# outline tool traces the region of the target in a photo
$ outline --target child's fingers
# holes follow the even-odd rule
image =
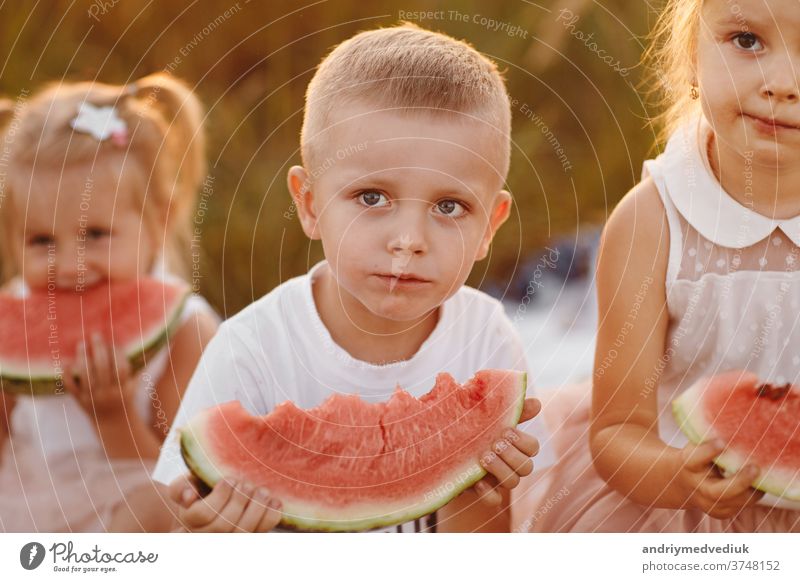
[[[194,502],[202,497],[199,491],[199,486],[195,477],[189,473],[187,473],[177,478],[170,483],[168,488],[169,496],[174,502],[187,509]]]
[[[282,516],[282,512],[281,510],[282,506],[279,500],[273,498],[269,502],[267,509],[262,518],[255,531],[258,532],[267,532],[272,530],[279,525]]]
[[[107,387],[111,378],[109,361],[110,357],[109,351],[103,342],[99,334],[96,331],[91,338],[92,353],[90,359],[93,373],[92,380],[92,389],[95,391]]]
[[[256,488],[254,487],[247,506],[238,522],[237,527],[235,531],[242,532],[249,532],[268,531],[259,529],[262,522],[268,523],[265,519],[270,510],[274,511],[270,504],[277,506],[276,500],[271,499],[269,491],[262,487]]]
[[[727,509],[730,515],[734,515],[745,508],[756,504],[764,496],[764,492],[752,488],[748,488],[737,496],[719,502],[717,506]]]
[[[88,359],[87,350],[85,342],[80,341],[76,349],[76,362],[72,372],[72,376],[76,390],[75,396],[84,406],[88,400],[89,373],[88,366],[89,366]]]
[[[526,398],[524,402],[522,413],[519,420],[519,423],[522,423],[535,417],[541,410],[541,403],[538,399],[534,398]]]
[[[758,475],[758,469],[752,465],[748,465],[730,477],[716,480],[705,481],[702,486],[705,494],[714,499],[724,502],[737,497],[746,492],[750,489],[753,482]]]
[[[4,409],[8,411],[12,410],[15,405],[17,400],[15,394],[5,392],[4,390],[0,389],[0,404]]]
[[[236,482],[232,484],[232,492],[226,503],[218,509],[215,519],[209,524],[203,528],[204,531],[213,532],[229,532],[235,530],[245,511],[253,494],[253,488],[250,484],[242,482]]]
[[[12,394],[6,393],[4,390],[0,389],[0,431],[5,433],[9,432],[12,414],[13,410],[16,405],[16,397]]]
[[[481,463],[490,474],[494,475],[502,486],[509,489],[516,487],[519,483],[520,478],[505,462],[499,455],[493,452],[482,454]]]
[[[241,533],[254,532],[263,518],[264,514],[268,509],[269,496],[265,489],[257,488],[253,492],[233,532]]]
[[[528,476],[533,470],[533,462],[529,456],[527,456],[514,445],[503,446],[506,441],[500,441],[499,446],[495,449],[498,453],[500,457],[505,463],[509,467],[519,476]]]
[[[81,400],[80,390],[78,386],[73,373],[69,371],[61,375],[61,380],[64,387],[67,392],[72,395],[78,400]]]
[[[737,496],[723,501],[717,500],[710,500],[708,506],[705,510],[710,516],[720,519],[728,519],[734,517],[744,509],[757,503],[765,493],[751,488]]]
[[[724,448],[724,443],[715,439],[714,441],[706,442],[699,445],[687,445],[681,452],[684,467],[689,470],[694,471],[706,470],[716,457],[721,453]]]
[[[538,454],[540,446],[537,438],[530,434],[522,430],[514,429],[506,434],[505,439],[509,441],[516,448],[528,457],[532,457]]]
[[[496,489],[497,481],[493,476],[488,475],[476,483],[473,487],[481,502],[492,507],[498,507],[502,502],[502,496]]]
[[[185,511],[184,516],[186,522],[189,527],[195,529],[202,529],[207,527],[213,523],[217,518],[222,510],[228,503],[233,494],[233,485],[226,480],[219,482],[208,496],[195,502]]]
[[[129,380],[132,372],[130,363],[125,355],[122,351],[117,351],[113,353],[114,357],[112,364],[116,373],[116,377],[121,388],[124,388]]]
[[[765,495],[765,491],[757,490],[751,487],[745,491],[739,496],[730,500],[731,503],[734,503],[742,507],[748,507],[757,504],[760,499]]]

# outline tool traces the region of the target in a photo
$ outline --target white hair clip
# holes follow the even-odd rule
[[[113,143],[122,146],[127,145],[128,131],[126,123],[117,114],[116,109],[112,106],[97,107],[89,103],[82,103],[77,116],[70,123],[71,127],[77,131],[90,134],[97,140],[101,141],[111,138]]]

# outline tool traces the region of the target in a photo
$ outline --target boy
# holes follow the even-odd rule
[[[184,530],[195,531],[266,531],[275,526],[280,518],[279,500],[269,501],[269,492],[256,492],[246,483],[219,485],[202,500],[179,455],[174,431],[203,409],[236,398],[253,414],[265,414],[287,398],[302,408],[314,407],[335,392],[354,392],[369,401],[387,400],[398,383],[418,398],[432,387],[437,372],[448,371],[462,384],[481,368],[527,369],[521,344],[498,301],[463,285],[475,262],[486,257],[495,232],[509,216],[512,196],[502,189],[510,159],[510,104],[502,79],[492,63],[463,42],[409,25],[363,32],[338,46],[320,65],[308,88],[301,142],[303,165],[290,168],[287,182],[305,234],[321,241],[326,258],[303,276],[289,280],[224,323],[207,348],[189,386],[154,473],[155,480],[168,484]],[[539,448],[535,438],[517,428],[505,438],[496,453],[481,456],[490,475],[428,520],[419,520],[388,529],[402,531],[441,530],[507,529],[506,513],[491,506],[508,502],[508,490],[532,470],[531,458]],[[523,421],[538,413],[538,401],[527,399]],[[489,503],[476,503],[478,495]]]

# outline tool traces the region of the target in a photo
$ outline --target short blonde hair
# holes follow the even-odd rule
[[[410,23],[362,32],[336,46],[319,65],[307,89],[301,141],[303,164],[310,169],[315,158],[314,145],[330,125],[335,108],[348,101],[365,102],[390,109],[450,113],[474,116],[488,124],[497,131],[502,157],[499,169],[504,181],[508,171],[510,155],[510,129],[511,121],[510,102],[503,79],[494,62],[482,55],[469,44],[443,34],[423,29]]]
[[[660,112],[652,118],[652,122],[659,130],[659,141],[666,141],[684,120],[697,114],[700,110],[699,100],[692,100],[690,91],[695,77],[695,66],[703,0],[668,0],[651,34],[651,43],[645,55],[649,70],[645,81],[650,95],[655,97],[654,104]]]
[[[65,165],[96,162],[102,164],[112,156],[123,156],[140,169],[147,185],[139,201],[146,217],[162,216],[169,221],[163,252],[167,268],[179,275],[187,274],[191,219],[199,186],[205,173],[205,141],[202,129],[203,111],[200,101],[186,84],[164,73],[155,73],[123,87],[94,82],[51,83],[27,99],[20,99],[18,105],[6,99],[0,100],[0,143],[10,144],[10,153],[5,161],[7,177],[0,186],[0,224],[7,235],[0,245],[4,281],[16,274],[10,255],[9,226],[14,217],[9,208],[14,207],[17,197],[28,195],[14,175],[22,172],[45,171]],[[83,103],[99,106],[113,106],[128,128],[129,143],[121,148],[110,140],[100,141],[87,134],[74,130],[70,123]]]

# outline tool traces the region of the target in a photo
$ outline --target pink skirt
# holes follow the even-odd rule
[[[632,501],[610,487],[594,469],[589,448],[589,427],[591,411],[591,383],[563,386],[549,395],[542,396],[544,418],[553,435],[553,445],[559,459],[554,465],[524,478],[518,487],[512,490],[511,519],[512,532],[701,532],[708,533],[731,532],[800,532],[800,511],[758,505],[744,510],[734,518],[721,520],[709,516],[698,509],[681,510],[646,507]]]
[[[55,457],[44,457],[40,448],[6,439],[5,444],[0,452],[0,532],[99,532],[108,531],[112,516],[118,507],[125,502],[125,495],[142,485],[150,483],[149,476],[156,462],[148,459],[109,460],[103,450],[68,452]]]

